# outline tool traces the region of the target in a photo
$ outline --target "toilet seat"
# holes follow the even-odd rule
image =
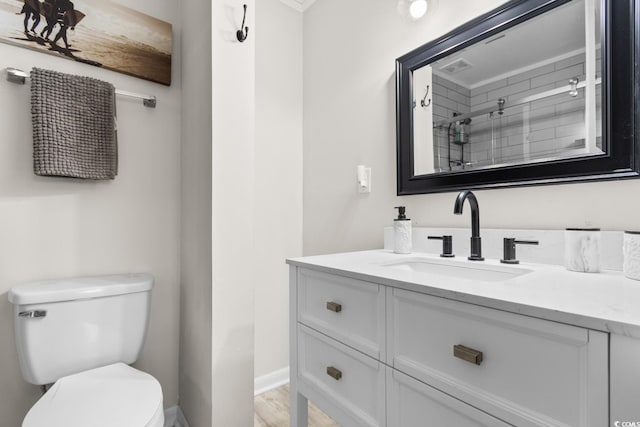
[[[114,427],[162,427],[164,422],[162,391],[159,383],[154,377],[122,363],[114,364],[67,376],[60,379],[50,388],[30,410],[23,421],[22,427]]]

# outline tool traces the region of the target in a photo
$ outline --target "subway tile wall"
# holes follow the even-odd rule
[[[433,112],[434,134],[434,166],[437,171],[448,171],[450,166],[455,170],[461,167],[455,162],[462,158],[462,146],[455,144],[449,144],[447,135],[451,132],[448,123],[443,123],[450,121],[454,114],[465,114],[471,112],[470,93],[470,89],[446,79],[434,73],[433,74],[432,80],[433,90],[433,99],[434,105]]]
[[[585,145],[585,102],[584,89],[580,89],[576,98],[564,93],[519,105],[508,107],[519,99],[569,84],[569,79],[576,77],[583,81],[585,77],[585,54],[581,53],[510,76],[504,77],[477,87],[467,88],[434,73],[433,78],[434,104],[434,149],[435,165],[443,170],[468,168],[469,164],[474,167],[511,162],[523,162],[557,156],[571,156],[583,154]],[[506,107],[502,114],[495,112],[474,116],[469,127],[469,143],[462,145],[447,142],[452,129],[445,122],[451,119],[456,112],[462,114],[496,106],[501,98],[506,100]],[[601,100],[600,91],[596,91],[596,133],[601,136]],[[596,72],[600,77],[600,60],[598,52]],[[598,135],[596,144],[599,149],[602,139]]]

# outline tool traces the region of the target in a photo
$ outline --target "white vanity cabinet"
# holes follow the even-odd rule
[[[609,424],[608,382],[609,358],[608,334],[601,332],[438,297],[397,287],[389,283],[381,284],[293,265],[290,271],[291,311],[291,426],[307,426],[307,399],[311,400],[342,426],[434,427],[509,426],[605,427]]]
[[[515,314],[400,289],[387,288],[388,321],[387,338],[389,364],[394,368],[492,415],[510,424],[519,426],[606,426],[608,415],[608,337],[605,333]]]
[[[376,284],[304,269],[300,269],[297,278],[297,318],[300,323],[308,326],[345,344],[375,359],[384,361],[385,341],[385,288]]]
[[[378,427],[386,425],[385,399],[385,331],[386,327],[385,308],[385,287],[371,283],[309,270],[292,268],[291,301],[296,301],[292,306],[291,318],[293,326],[291,333],[292,353],[291,368],[297,380],[297,390],[323,408],[344,426],[357,426]],[[306,415],[299,424],[306,426]]]
[[[395,427],[437,426],[456,427],[461,426],[468,427],[508,427],[508,424],[457,399],[411,377],[391,368],[387,368],[387,406],[388,410],[387,425]]]

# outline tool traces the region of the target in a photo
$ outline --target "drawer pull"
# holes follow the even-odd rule
[[[327,374],[336,380],[340,380],[342,377],[342,372],[338,369],[334,367],[331,366],[326,369]]]
[[[338,303],[334,302],[327,302],[326,305],[327,310],[337,313],[341,312],[342,308],[342,305]]]
[[[480,365],[483,359],[483,352],[467,347],[463,345],[454,345],[454,349],[453,352],[454,356],[468,362],[478,365]]]

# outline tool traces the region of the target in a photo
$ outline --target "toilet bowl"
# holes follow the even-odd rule
[[[114,427],[162,427],[164,420],[161,387],[157,380],[150,375],[122,363],[115,364],[98,368],[61,378],[52,386],[30,410],[23,421],[23,427]]]
[[[14,325],[18,357],[23,378],[34,385],[53,384],[28,412],[23,421],[22,427],[162,427],[164,423],[162,387],[154,377],[130,366],[140,356],[147,330],[152,289],[154,280],[150,274],[139,273],[32,282],[16,286],[10,290],[8,297],[14,308]]]

